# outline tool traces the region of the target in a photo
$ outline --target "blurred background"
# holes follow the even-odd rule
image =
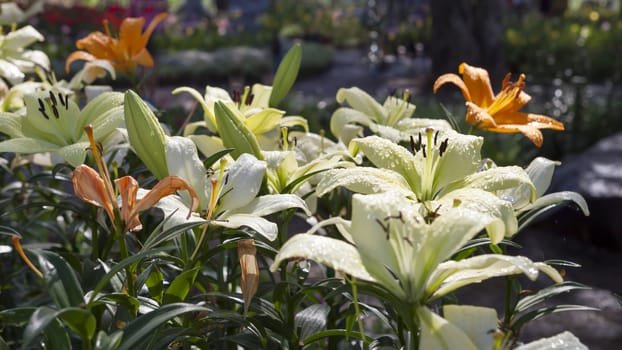
[[[486,152],[500,164],[525,163],[536,154],[558,159],[581,151],[622,129],[620,82],[622,78],[622,32],[620,0],[509,0],[487,1],[455,0],[252,0],[137,0],[115,1],[76,0],[48,0],[44,11],[30,20],[47,38],[41,45],[56,63],[56,73],[63,72],[64,59],[75,49],[75,41],[92,31],[103,30],[102,21],[108,20],[113,31],[125,16],[151,17],[164,10],[172,14],[151,39],[149,49],[157,56],[150,86],[159,90],[148,92],[158,107],[174,108],[185,105],[177,97],[173,99],[168,92],[177,85],[191,85],[202,89],[207,84],[231,89],[257,82],[270,83],[272,74],[281,57],[294,42],[302,42],[304,53],[302,67],[295,90],[286,109],[291,114],[301,114],[307,117],[314,131],[326,127],[335,105],[335,94],[339,87],[357,86],[382,100],[389,94],[408,88],[418,106],[416,116],[446,116],[440,102],[460,121],[464,115],[463,101],[457,89],[445,87],[439,96],[433,96],[431,86],[435,78],[444,73],[456,72],[461,61],[490,71],[493,88],[497,91],[506,72],[527,75],[526,91],[534,97],[527,107],[529,111],[550,115],[566,123],[565,133],[547,133],[544,148],[534,151],[520,136],[508,143],[506,134],[500,142],[491,142]]]

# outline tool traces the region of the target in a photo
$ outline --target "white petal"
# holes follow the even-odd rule
[[[199,209],[203,210],[207,209],[208,205],[210,189],[207,184],[206,170],[198,156],[196,148],[192,140],[182,137],[177,136],[166,138],[166,158],[169,175],[179,176],[189,182],[195,191],[199,199]],[[185,200],[190,204],[190,198],[186,196]]]
[[[426,307],[421,307],[417,309],[418,324],[421,328],[419,348],[429,350],[478,350],[478,349],[464,331],[440,316],[434,313]]]
[[[589,216],[590,214],[589,209],[587,203],[583,197],[579,193],[570,191],[563,191],[549,194],[539,198],[533,203],[524,207],[520,211],[522,212],[534,210],[552,205],[558,204],[564,201],[570,201],[575,203],[582,211],[584,215]]]
[[[237,208],[244,206],[251,202],[258,195],[266,170],[266,162],[258,160],[251,154],[243,153],[227,171],[225,177],[226,181],[221,190],[220,207],[220,211]]]
[[[276,239],[278,232],[278,228],[276,224],[256,215],[239,213],[241,214],[222,215],[224,216],[218,218],[210,223],[214,225],[229,228],[238,228],[243,226],[248,227],[260,234],[270,241]]]
[[[443,308],[443,314],[445,319],[459,328],[472,340],[477,349],[493,349],[494,338],[493,337],[494,332],[497,328],[498,319],[496,310],[493,308],[464,305],[445,305]]]
[[[458,261],[448,261],[439,265],[433,276],[428,283],[428,291],[433,293],[432,299],[435,299],[465,285],[479,282],[494,277],[518,274],[524,274],[533,281],[538,277],[538,271],[544,269],[542,266],[534,263],[528,258],[520,256],[510,256],[494,254],[485,254]],[[556,279],[559,279],[547,269],[548,274]]]
[[[342,103],[347,102],[352,108],[361,112],[371,118],[378,123],[385,124],[385,120],[388,113],[386,109],[377,102],[377,101],[364,91],[356,87],[352,87],[350,88],[340,88],[337,93],[336,97],[337,103]]]
[[[281,263],[288,259],[299,258],[310,259],[339,271],[345,273],[362,280],[371,281],[375,279],[365,270],[360,256],[355,247],[340,240],[322,236],[302,234],[297,234],[290,238],[282,247],[276,257],[271,269],[272,271],[276,271]]]
[[[397,144],[386,139],[375,136],[371,136],[365,138],[352,140],[349,147],[351,153],[355,154],[357,149],[360,149],[371,162],[378,168],[386,169],[394,171],[401,175],[408,183],[413,192],[419,193],[421,185],[420,171],[415,168],[415,157],[405,148]]]
[[[254,198],[250,203],[242,207],[236,208],[226,212],[222,215],[229,215],[226,213],[246,213],[258,216],[264,216],[282,211],[286,209],[294,208],[303,209],[308,216],[312,214],[311,213],[302,199],[296,195],[290,194],[278,194],[274,195],[266,195]]]
[[[393,190],[401,191],[406,194],[411,192],[409,186],[401,175],[393,171],[368,167],[352,167],[354,168],[328,170],[320,175],[321,179],[316,188],[316,194],[320,197],[339,187],[345,187],[351,191],[357,193],[368,194],[385,192]]]

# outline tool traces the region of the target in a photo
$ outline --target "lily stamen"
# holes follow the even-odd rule
[[[16,250],[24,262],[39,278],[43,278],[44,277],[41,271],[37,269],[24,252],[20,242],[20,237],[16,235],[12,235],[12,242]]]

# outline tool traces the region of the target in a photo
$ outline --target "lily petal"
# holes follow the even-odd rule
[[[81,199],[86,202],[105,209],[112,222],[115,217],[113,204],[107,193],[104,183],[104,181],[95,170],[85,165],[80,165],[73,171],[72,182],[75,194]]]
[[[471,101],[484,108],[492,104],[494,96],[488,72],[484,69],[471,66],[463,62],[459,67],[459,72],[462,76],[465,84],[471,96]]]

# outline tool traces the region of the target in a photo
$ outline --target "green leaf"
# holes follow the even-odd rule
[[[332,329],[320,332],[319,332],[305,339],[304,340],[304,347],[316,341],[324,339],[330,337],[337,337],[343,339],[347,337],[362,340],[366,343],[369,344],[373,339],[370,337],[355,331],[350,331],[343,329]]]
[[[87,342],[90,342],[95,333],[96,327],[96,320],[93,314],[88,310],[77,308],[67,308],[58,312],[58,317],[74,332],[80,335],[81,338]]]
[[[97,335],[95,342],[94,350],[115,350],[120,344],[122,339],[123,333],[119,332],[116,332],[110,335],[106,334],[103,330],[100,330]]]
[[[106,275],[102,278],[93,290],[88,301],[88,304],[91,304],[103,289],[117,273],[124,269],[125,267],[130,265],[145,258],[154,256],[160,254],[165,251],[172,249],[170,246],[166,248],[158,248],[147,251],[142,252],[131,256],[123,260],[118,263],[108,271]]]
[[[217,101],[214,106],[216,121],[217,119],[219,133],[225,147],[234,149],[231,153],[232,156],[237,159],[242,153],[249,153],[253,155],[258,159],[263,159],[257,139],[254,135],[242,121],[239,116],[232,111],[221,101]]]
[[[157,266],[151,266],[151,271],[148,276],[146,280],[146,285],[152,298],[159,302],[162,300],[164,290],[163,277],[162,273]]]
[[[524,314],[513,322],[511,327],[515,330],[520,330],[526,323],[537,319],[549,314],[554,313],[568,311],[600,311],[600,309],[581,305],[557,305],[553,306],[540,308]]]
[[[289,49],[289,50],[280,63],[274,76],[273,87],[269,102],[269,107],[278,107],[293,85],[297,77],[302,59],[302,48],[300,44],[296,44]]]
[[[228,148],[217,152],[213,154],[209,157],[203,162],[205,169],[209,169],[211,167],[221,158],[232,152],[233,150],[232,148]]]
[[[162,306],[162,307],[141,316],[127,325],[126,327],[122,329],[123,337],[122,341],[117,350],[130,350],[136,348],[140,348],[140,345],[153,337],[157,337],[157,329],[166,323],[171,319],[185,313],[192,312],[205,312],[210,311],[206,308],[192,304],[180,303],[175,303]]]
[[[60,320],[56,319],[49,323],[48,327],[44,330],[45,340],[45,348],[50,349],[71,349],[71,343],[70,338],[66,330],[63,326]]]
[[[10,350],[9,346],[8,345],[0,335],[0,350]]]
[[[190,270],[185,271],[177,276],[170,285],[163,297],[163,304],[169,304],[183,301],[186,297],[190,289],[194,282],[199,271],[199,266]]]
[[[66,261],[62,257],[51,251],[45,251],[31,250],[40,258],[50,263],[42,262],[39,264],[45,279],[51,297],[57,307],[62,308],[81,305],[84,301],[84,293],[76,275],[74,271]]]
[[[299,338],[303,340],[303,342],[309,337],[326,329],[327,318],[330,311],[330,306],[323,304],[314,304],[295,314],[295,326],[299,331]]]
[[[517,312],[521,312],[536,305],[545,301],[550,298],[559,294],[568,292],[574,290],[587,289],[591,289],[584,285],[575,282],[565,281],[564,283],[558,284],[539,290],[536,294],[524,297],[525,298],[520,299],[516,305],[515,310]]]

